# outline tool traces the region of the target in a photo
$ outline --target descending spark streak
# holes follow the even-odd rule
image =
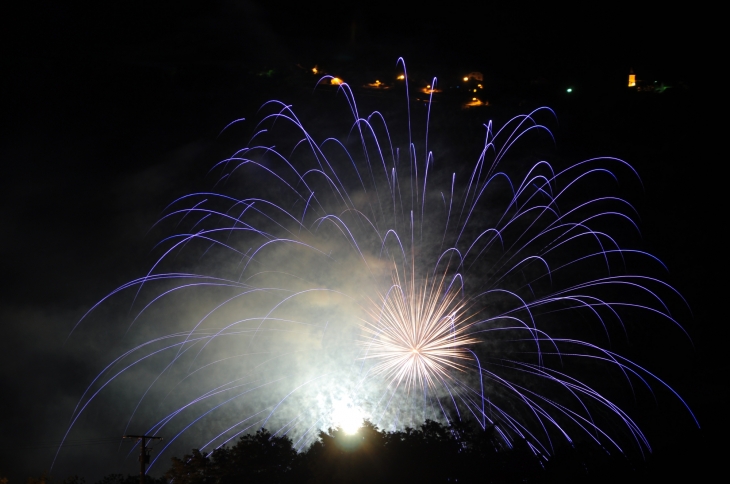
[[[122,347],[82,394],[64,434],[67,438],[88,408],[128,374],[138,383],[126,426],[145,426],[148,433],[174,435],[164,448],[179,453],[193,447],[219,447],[253,426],[265,424],[275,432],[292,436],[299,450],[316,438],[316,429],[349,424],[358,416],[390,429],[417,424],[425,418],[447,421],[470,418],[483,428],[494,424],[505,448],[511,448],[515,439],[526,439],[535,453],[549,456],[557,440],[588,439],[612,449],[650,450],[648,438],[605,380],[575,360],[602,365],[601,372],[616,372],[629,389],[663,387],[690,409],[667,383],[619,353],[634,323],[649,318],[683,330],[668,301],[683,297],[651,272],[664,264],[653,256],[630,246],[631,234],[639,233],[634,206],[610,192],[623,172],[638,178],[636,171],[623,160],[596,157],[559,169],[542,159],[525,169],[523,160],[508,164],[511,146],[541,132],[552,134],[537,118],[555,113],[545,107],[512,119],[497,131],[489,120],[480,156],[468,173],[446,172],[434,151],[431,102],[426,113],[426,134],[421,152],[409,103],[402,148],[381,111],[361,116],[352,89],[344,82],[337,86],[354,118],[337,137],[328,132],[320,143],[286,103],[270,101],[248,144],[210,169],[230,193],[200,192],[180,197],[168,205],[153,229],[175,231],[161,238],[155,249],[161,251],[147,275],[116,288],[81,317],[86,324],[102,306],[128,293],[133,310]],[[221,133],[241,127],[242,118],[227,125]]]

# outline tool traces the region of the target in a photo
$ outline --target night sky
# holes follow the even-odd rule
[[[638,419],[662,456],[683,460],[685,468],[702,469],[709,466],[719,419],[714,407],[727,380],[719,375],[721,319],[719,313],[721,242],[717,228],[726,217],[715,201],[720,158],[711,153],[705,119],[712,72],[698,60],[713,44],[694,33],[704,21],[697,12],[652,5],[556,7],[518,3],[441,2],[429,9],[424,2],[403,10],[393,9],[393,2],[302,2],[289,8],[253,1],[205,2],[98,2],[93,6],[29,3],[5,11],[2,65],[2,129],[0,133],[2,232],[0,247],[3,288],[0,294],[0,477],[7,476],[13,484],[47,471],[77,399],[104,360],[104,336],[89,331],[63,345],[72,327],[89,307],[119,285],[146,272],[155,240],[145,235],[163,208],[176,196],[212,187],[206,172],[236,140],[215,138],[223,126],[237,117],[255,118],[256,108],[272,97],[293,100],[304,106],[314,84],[297,84],[301,69],[316,65],[353,79],[395,72],[395,60],[402,55],[414,73],[448,80],[472,71],[483,71],[492,84],[494,110],[473,118],[478,125],[493,116],[497,122],[545,103],[557,110],[557,155],[574,161],[592,156],[615,155],[633,164],[643,179],[644,191],[631,194],[641,215],[644,248],[661,258],[671,270],[666,279],[687,298],[695,316],[682,319],[695,347],[670,332],[636,334],[636,352],[684,396],[704,427],[698,431],[673,403],[664,402]],[[120,470],[96,467],[93,456],[116,450],[116,446],[87,446],[88,468],[67,462],[54,469],[54,479],[77,473],[91,479]],[[627,99],[620,94],[631,67],[641,79],[653,79],[672,85],[674,92]],[[97,438],[118,438],[97,428]],[[574,97],[565,97],[565,87],[575,87]],[[270,82],[258,74],[274,70]],[[134,473],[135,461],[121,471]]]

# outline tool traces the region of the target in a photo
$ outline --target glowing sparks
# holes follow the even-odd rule
[[[335,85],[353,114],[345,124],[320,115],[322,133],[309,132],[288,103],[267,102],[251,143],[211,168],[220,182],[210,189],[176,199],[168,206],[156,227],[167,232],[158,247],[159,259],[146,274],[118,288],[89,311],[87,320],[101,303],[124,292],[133,293],[133,321],[122,330],[143,331],[143,342],[127,347],[134,338],[121,338],[107,367],[90,383],[72,416],[66,437],[104,388],[125,372],[124,391],[140,395],[138,418],[153,432],[173,435],[157,455],[169,457],[174,440],[196,433],[203,441],[185,443],[206,452],[262,425],[293,438],[298,449],[313,441],[319,429],[334,425],[354,433],[365,417],[382,427],[416,426],[426,418],[445,421],[454,413],[485,428],[492,425],[505,448],[522,439],[537,453],[549,456],[555,443],[578,434],[605,447],[625,451],[621,435],[640,451],[649,448],[648,440],[627,413],[592,386],[591,373],[574,371],[584,360],[605,366],[633,386],[635,376],[644,384],[667,385],[639,365],[600,345],[615,333],[624,337],[624,320],[648,314],[678,326],[664,299],[677,299],[677,293],[659,279],[626,269],[636,262],[655,264],[653,256],[622,245],[636,226],[630,204],[610,191],[619,177],[631,179],[636,173],[626,162],[613,158],[597,158],[558,168],[543,160],[530,167],[509,163],[510,147],[536,133],[550,133],[541,118],[554,119],[547,107],[511,119],[499,130],[488,121],[482,152],[471,165],[450,163],[432,150],[427,115],[422,124],[408,110],[407,136],[391,136],[384,112],[361,113],[349,85],[338,77],[322,76],[318,83]],[[603,298],[605,292],[628,295],[614,303]],[[474,71],[463,79],[484,82],[482,74]],[[490,105],[473,97],[464,107]],[[397,80],[407,79],[404,64]],[[388,88],[377,80],[369,88]],[[579,339],[594,334],[596,341]]]
[[[444,294],[444,278],[437,284],[426,281],[418,288],[413,280],[408,281],[404,287],[396,276],[390,291],[381,299],[378,311],[371,314],[371,320],[365,324],[364,331],[371,336],[362,343],[366,349],[365,359],[372,359],[377,362],[371,371],[371,375],[380,375],[398,387],[402,382],[409,391],[415,385],[433,387],[445,379],[453,379],[452,370],[464,371],[466,366],[460,361],[472,358],[467,348],[468,344],[475,343],[476,339],[467,335],[469,317],[465,317],[463,303],[457,291],[451,290]]]

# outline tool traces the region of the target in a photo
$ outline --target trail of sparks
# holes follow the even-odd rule
[[[404,289],[397,278],[387,296],[383,296],[379,314],[373,314],[364,326],[364,331],[371,336],[362,342],[367,352],[363,359],[372,359],[377,361],[370,371],[373,376],[379,375],[399,385],[402,381],[409,391],[413,386],[425,384],[433,388],[444,378],[452,379],[450,369],[463,372],[467,369],[460,360],[472,359],[467,347],[478,340],[465,334],[469,330],[468,319],[464,317],[465,309],[457,291],[452,290],[444,294],[443,277],[437,285],[424,282],[424,287],[416,288],[413,280]]]
[[[470,418],[484,428],[494,424],[505,448],[524,438],[537,455],[550,456],[556,439],[586,438],[624,453],[627,446],[650,451],[648,439],[620,402],[614,401],[600,377],[572,361],[589,361],[621,375],[632,392],[660,387],[682,400],[662,379],[616,352],[612,346],[628,337],[627,321],[650,317],[683,331],[668,302],[682,297],[653,273],[664,266],[653,256],[630,246],[630,233],[639,233],[632,204],[610,192],[621,175],[639,176],[626,162],[613,158],[595,158],[557,169],[544,159],[528,167],[507,161],[512,145],[549,130],[536,119],[555,114],[545,107],[515,118],[496,131],[489,121],[483,148],[469,174],[457,176],[426,144],[437,134],[427,126],[435,116],[429,103],[422,153],[408,102],[407,144],[400,147],[381,112],[361,117],[350,85],[338,84],[354,117],[348,130],[317,142],[287,103],[269,101],[248,145],[214,166],[218,188],[231,193],[201,192],[178,198],[167,207],[153,229],[176,231],[158,242],[159,256],[147,274],[116,289],[92,307],[73,329],[94,320],[94,314],[111,300],[129,293],[132,310],[122,347],[85,390],[73,412],[63,440],[69,437],[85,411],[118,381],[130,375],[140,375],[127,427],[144,425],[148,433],[175,435],[162,450],[175,451],[173,443],[185,441],[184,449],[218,447],[262,422],[293,438],[299,450],[316,438],[316,429],[352,423],[333,421],[333,415],[367,417],[383,427],[398,428],[431,419]],[[224,132],[243,126],[242,118],[224,127]],[[625,430],[633,440],[620,439]]]

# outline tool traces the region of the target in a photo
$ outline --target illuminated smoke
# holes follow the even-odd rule
[[[209,451],[261,426],[291,437],[300,450],[313,441],[319,430],[338,425],[351,432],[364,417],[386,429],[417,425],[425,419],[466,419],[484,428],[494,424],[505,448],[524,438],[536,454],[551,455],[555,441],[592,440],[612,450],[649,449],[649,443],[636,422],[610,395],[622,396],[623,387],[668,388],[665,383],[612,348],[615,341],[626,341],[627,323],[655,316],[667,327],[679,327],[664,300],[682,300],[674,290],[652,274],[662,263],[631,245],[637,231],[633,207],[615,193],[616,180],[639,180],[629,164],[614,158],[595,158],[559,168],[544,160],[509,159],[513,149],[551,132],[538,121],[554,117],[547,107],[513,118],[497,131],[489,122],[480,154],[470,165],[430,151],[428,133],[420,139],[414,126],[427,126],[431,104],[425,119],[412,118],[404,98],[405,128],[391,132],[379,111],[363,117],[348,84],[332,80],[354,117],[336,120],[340,130],[332,135],[311,134],[289,105],[276,101],[268,102],[248,144],[212,168],[217,180],[214,190],[184,196],[169,204],[155,228],[167,234],[158,243],[159,258],[147,274],[117,289],[91,309],[83,321],[126,294],[133,302],[126,344],[81,397],[68,432],[97,400],[122,393],[136,402],[125,408],[129,426],[167,437],[159,456],[194,448]],[[333,117],[324,112],[319,125]]]

